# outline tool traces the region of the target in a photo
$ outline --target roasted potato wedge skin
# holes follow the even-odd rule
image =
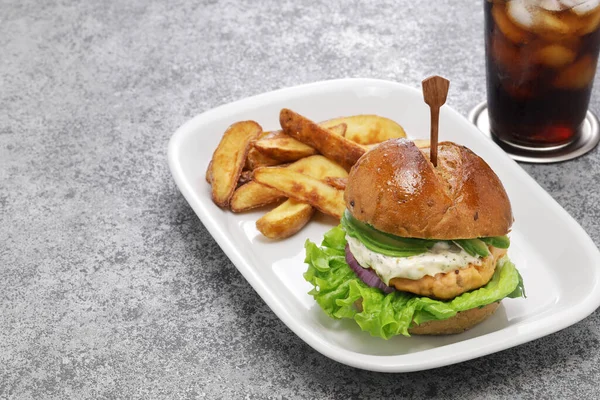
[[[212,160],[211,160],[208,165],[207,170],[206,168],[205,178],[207,183],[212,184],[211,167],[212,169]]]
[[[280,113],[280,123],[282,128],[285,133],[306,144],[318,150],[320,153],[336,162],[346,169],[349,170],[366,151],[362,146],[332,132],[326,128],[321,127],[316,123],[297,113],[291,110],[283,108]]]
[[[389,139],[396,138],[403,138],[407,136],[402,126],[390,119],[376,115],[355,115],[353,116],[337,118],[319,123],[320,126],[328,128],[343,123],[348,125],[344,136],[348,139],[359,144],[368,145],[382,142]]]
[[[286,198],[284,194],[277,190],[254,181],[251,181],[239,187],[234,193],[231,199],[230,204],[231,211],[237,213],[246,211],[280,201]]]
[[[348,179],[346,178],[338,177],[329,176],[325,177],[324,182],[333,187],[340,190],[345,190],[347,183]]]
[[[263,167],[254,171],[254,180],[265,185],[276,189],[284,193],[285,195],[298,201],[308,203],[324,213],[340,219],[345,208],[345,204],[343,198],[343,191],[335,188],[318,179],[286,168],[278,167]]]
[[[252,142],[259,137],[262,132],[261,126],[254,121],[242,121],[233,124],[227,129],[213,155],[210,165],[210,172],[212,191],[212,199],[219,207],[228,207],[230,201],[245,163]]]
[[[256,228],[265,236],[272,239],[283,239],[291,236],[296,233],[306,225],[313,215],[315,210],[311,205],[291,199],[288,199],[277,207],[267,213],[256,221]]]

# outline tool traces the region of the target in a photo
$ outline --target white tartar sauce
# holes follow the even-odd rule
[[[481,265],[482,258],[470,255],[457,245],[444,242],[437,242],[428,252],[417,255],[408,257],[393,257],[374,252],[365,247],[360,241],[347,235],[346,237],[350,250],[359,264],[365,268],[372,268],[385,284],[389,284],[389,281],[394,278],[404,278],[416,280],[428,275],[433,276],[441,272],[445,273],[466,267],[470,264]]]

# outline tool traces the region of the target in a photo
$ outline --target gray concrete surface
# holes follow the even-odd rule
[[[600,320],[597,312],[580,323],[548,337],[491,356],[440,369],[401,375],[372,373],[346,367],[316,353],[284,326],[250,287],[212,239],[178,191],[167,168],[166,145],[173,131],[192,116],[224,103],[277,88],[331,78],[366,77],[389,79],[417,86],[423,77],[439,72],[453,81],[448,103],[463,114],[485,97],[481,0],[379,1],[145,1],[1,0],[0,5],[0,398],[16,399],[111,398],[303,399],[372,398],[600,398]],[[564,165],[522,165],[590,234],[596,244],[600,243],[600,154],[596,151]],[[600,86],[596,85],[591,108],[600,113]]]

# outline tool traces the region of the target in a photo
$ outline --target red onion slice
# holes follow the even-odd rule
[[[394,292],[396,289],[386,285],[372,269],[367,269],[362,267],[357,261],[351,252],[348,245],[346,245],[345,250],[345,258],[347,263],[350,267],[364,283],[371,287],[375,287],[381,290],[387,294]]]

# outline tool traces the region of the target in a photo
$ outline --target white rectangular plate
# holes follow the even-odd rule
[[[585,318],[600,305],[600,253],[586,232],[529,175],[463,117],[446,105],[441,112],[440,138],[466,145],[487,161],[503,182],[511,200],[515,217],[509,254],[523,276],[527,299],[506,299],[492,317],[464,334],[439,337],[396,337],[387,341],[371,337],[350,320],[336,321],[326,316],[307,293],[312,288],[303,278],[304,241],[308,238],[320,244],[323,234],[336,222],[327,217],[316,218],[293,237],[280,241],[271,241],[261,236],[254,225],[264,211],[235,214],[214,205],[204,175],[211,156],[226,128],[236,121],[251,119],[260,123],[265,130],[278,129],[279,110],[286,106],[316,121],[356,114],[376,114],[390,118],[401,124],[410,138],[427,138],[429,133],[429,111],[418,90],[394,82],[366,79],[347,79],[321,82],[275,91],[228,104],[199,115],[180,127],[171,138],[168,152],[169,166],[179,189],[213,237],[245,278],[281,320],[302,339],[320,353],[344,364],[373,371],[404,372],[433,368],[464,361],[509,348],[560,330]]]

